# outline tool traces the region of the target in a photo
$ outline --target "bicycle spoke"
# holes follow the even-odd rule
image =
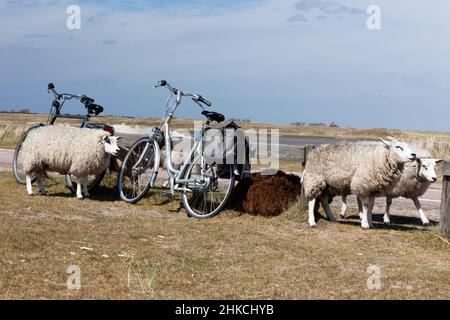
[[[218,213],[225,204],[234,184],[234,178],[232,174],[231,168],[227,169],[229,174],[224,178],[220,178],[217,176],[218,168],[214,166],[205,165],[203,172],[204,174],[198,172],[194,170],[194,166],[202,166],[198,164],[192,164],[187,176],[185,177],[191,182],[187,184],[193,192],[183,195],[183,201],[190,214],[198,218],[211,216]]]
[[[143,139],[137,142],[136,143],[125,158],[119,176],[119,183],[120,195],[123,200],[128,202],[133,203],[140,199],[146,192],[150,186],[150,180],[152,176],[154,168],[152,167],[154,158],[154,148],[152,143],[147,149],[148,139]]]

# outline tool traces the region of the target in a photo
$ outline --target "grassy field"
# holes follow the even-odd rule
[[[341,128],[277,125],[272,124],[239,122],[237,123],[245,129],[278,129],[282,136],[305,137],[321,137],[345,139],[378,139],[383,137],[392,136],[413,144],[417,147],[425,148],[433,152],[436,157],[441,157],[446,154],[450,154],[450,133],[444,132],[406,131],[383,129],[367,129]],[[41,122],[45,123],[47,120],[47,114],[22,114],[0,113],[0,147],[7,148],[13,148],[16,144],[22,133],[33,124]],[[122,124],[130,126],[150,127],[159,125],[160,119],[144,119],[108,116],[92,118],[92,121],[105,123],[113,125]],[[176,129],[186,129],[193,130],[193,120],[183,120],[177,119],[172,122],[171,128]],[[79,122],[60,119],[59,123],[79,123]]]
[[[24,186],[17,185],[8,171],[0,174],[0,299],[22,299],[26,298],[59,299],[97,298],[106,299],[217,299],[221,298],[240,299],[339,299],[450,299],[450,245],[436,233],[436,226],[422,227],[417,218],[397,217],[398,224],[387,226],[380,223],[381,216],[376,214],[376,228],[371,230],[361,230],[357,216],[334,224],[320,219],[317,229],[307,228],[305,211],[298,203],[279,217],[266,218],[244,214],[229,210],[210,220],[201,221],[187,218],[176,200],[171,201],[156,193],[135,205],[128,205],[116,199],[113,176],[93,200],[77,200],[57,181],[47,181],[49,196],[27,196]],[[70,290],[66,288],[67,268],[72,265],[80,266],[81,273],[81,290]],[[371,264],[381,267],[381,290],[369,290],[366,285],[369,275],[366,270]]]

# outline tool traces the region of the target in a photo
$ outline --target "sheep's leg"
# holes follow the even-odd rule
[[[421,207],[421,205],[419,200],[417,197],[413,199],[413,201],[415,205],[417,210],[418,210],[422,223],[425,225],[429,224],[430,222],[425,215]]]
[[[373,227],[372,215],[372,213],[374,206],[375,198],[373,197],[369,197],[369,203],[367,217],[370,229],[371,228]]]
[[[360,219],[362,219],[363,213],[362,214],[363,210],[363,206],[360,198],[358,196],[357,198],[357,202],[359,214]]]
[[[362,197],[360,198],[362,205],[362,210],[361,227],[365,229],[369,229],[370,227],[368,219],[369,203],[369,197]]]
[[[330,222],[335,222],[336,220],[330,208],[328,200],[329,200],[329,196],[327,195],[323,195],[320,197],[322,205],[326,214],[326,215]]]
[[[319,216],[320,202],[321,201],[316,201],[320,198],[317,198],[314,205],[314,214],[317,216]]]
[[[341,218],[345,218],[346,217],[347,207],[347,198],[346,196],[342,196],[341,212],[340,214]]]
[[[43,179],[42,176],[38,175],[37,174],[36,179],[38,183],[40,196],[41,195],[47,195],[46,190],[45,192],[45,187],[43,183]]]
[[[26,186],[28,195],[33,195],[32,185],[31,181],[31,177],[30,175],[26,175]]]
[[[385,213],[383,219],[384,223],[390,223],[390,209],[392,202],[392,198],[388,197],[386,199],[386,208]]]
[[[88,178],[87,176],[82,178],[83,191],[84,197],[90,197],[90,195],[88,191]]]
[[[77,177],[77,188],[76,195],[78,199],[83,199],[82,190],[82,179],[81,177]]]
[[[308,220],[310,227],[315,227],[316,225],[315,219],[314,210],[316,203],[317,200],[315,198],[311,200],[310,200],[308,204],[309,220]]]

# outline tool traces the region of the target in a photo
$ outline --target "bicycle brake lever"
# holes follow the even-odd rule
[[[205,109],[197,99],[193,98],[192,99],[202,110],[206,110]]]

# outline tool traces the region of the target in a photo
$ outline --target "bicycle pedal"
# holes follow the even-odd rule
[[[174,198],[176,196],[172,194],[172,193],[164,191],[161,192],[162,195],[170,198]]]

